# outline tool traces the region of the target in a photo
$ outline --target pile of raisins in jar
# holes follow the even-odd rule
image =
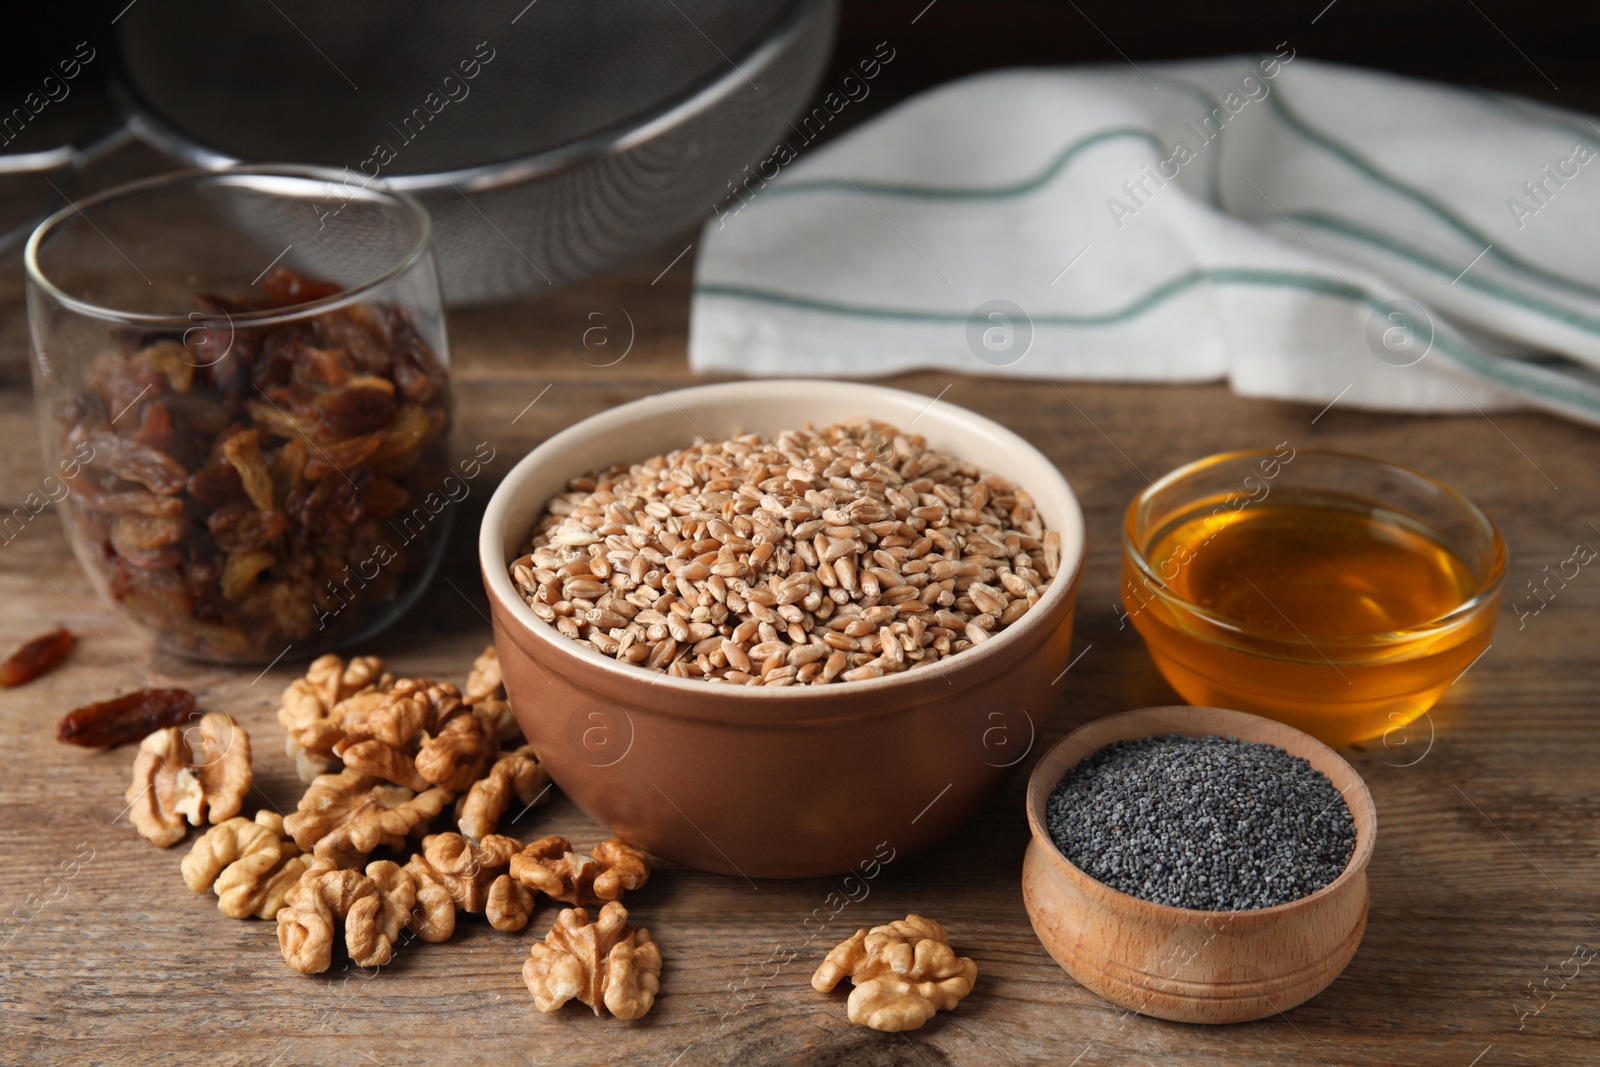
[[[111,597],[167,647],[216,660],[267,660],[296,642],[306,650],[331,647],[358,630],[426,570],[446,525],[426,509],[413,519],[410,506],[438,487],[445,472],[451,394],[445,370],[405,309],[356,304],[275,324],[196,327],[183,335],[126,332],[116,336],[121,350],[101,353],[90,364],[87,388],[55,413],[66,425],[60,451],[80,464],[70,482],[67,515],[80,555],[102,574]],[[317,300],[341,290],[279,268],[264,278],[265,301],[239,301],[210,296],[196,297],[210,320]]]

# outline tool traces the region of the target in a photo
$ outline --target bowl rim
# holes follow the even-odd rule
[[[1305,659],[1320,663],[1327,661],[1320,650],[1325,647],[1356,649],[1389,645],[1398,640],[1414,640],[1440,635],[1464,624],[1495,603],[1501,594],[1510,568],[1509,550],[1498,525],[1467,496],[1445,482],[1417,468],[1361,453],[1332,449],[1298,449],[1294,457],[1308,456],[1345,461],[1401,472],[1435,488],[1453,500],[1490,533],[1495,559],[1491,579],[1476,593],[1446,613],[1402,630],[1363,634],[1290,633],[1246,623],[1209,610],[1182,596],[1157,574],[1133,535],[1137,511],[1150,497],[1200,471],[1245,458],[1277,456],[1276,449],[1262,448],[1219,452],[1190,461],[1160,477],[1136,494],[1124,511],[1120,534],[1122,556],[1140,574],[1145,590],[1163,598],[1166,602],[1228,633],[1262,643],[1310,650]]]
[[[1197,705],[1165,705],[1134,709],[1095,719],[1076,727],[1045,751],[1030,771],[1025,794],[1026,814],[1032,842],[1039,847],[1050,865],[1081,885],[1092,887],[1109,898],[1157,920],[1172,923],[1223,922],[1224,926],[1269,924],[1298,910],[1314,908],[1345,891],[1356,879],[1364,876],[1374,851],[1377,834],[1377,809],[1364,778],[1335,750],[1306,732],[1274,719],[1232,709]],[[1230,911],[1187,908],[1144,900],[1108,885],[1079,868],[1060,850],[1049,833],[1042,809],[1059,782],[1080,760],[1060,769],[1047,784],[1041,779],[1054,754],[1092,729],[1103,730],[1107,724],[1145,724],[1153,715],[1181,716],[1196,712],[1221,713],[1225,720],[1237,723],[1238,730],[1221,736],[1282,746],[1264,734],[1288,731],[1288,736],[1319,756],[1344,767],[1353,779],[1345,797],[1358,836],[1347,866],[1330,883],[1309,894],[1271,907]],[[1082,758],[1114,742],[1159,736],[1148,731],[1128,733],[1120,730]],[[1219,736],[1214,732],[1187,736]]]
[[[592,159],[624,154],[705,112],[758,77],[808,29],[813,18],[830,8],[837,0],[788,0],[724,71],[712,73],[675,94],[653,110],[622,119],[573,138],[526,155],[469,166],[425,172],[389,175],[381,179],[385,188],[414,194],[485,192],[549,176]],[[128,116],[128,124],[138,138],[184,162],[216,172],[249,162],[207,145],[181,130],[147,103],[126,74],[113,73],[113,91]]]
[[[405,191],[392,188],[330,168],[292,164],[263,164],[232,167],[220,170],[194,168],[172,171],[120,184],[67,204],[38,223],[23,249],[26,281],[66,309],[89,318],[140,327],[163,327],[182,330],[216,324],[257,328],[271,326],[330,311],[365,300],[370,294],[412,269],[429,251],[432,234],[432,216],[417,199]],[[396,205],[417,220],[417,240],[394,263],[371,278],[329,296],[276,308],[215,314],[198,311],[186,313],[132,312],[84,300],[65,291],[47,275],[38,260],[44,241],[76,217],[94,226],[88,211],[111,202],[136,197],[155,190],[210,184],[246,186],[254,179],[283,180],[319,187],[334,186],[341,191],[337,195]]]
[[[632,421],[673,411],[683,415],[682,405],[714,400],[733,394],[782,399],[798,388],[826,388],[842,394],[841,409],[850,405],[849,394],[865,397],[888,395],[926,403],[925,410],[939,399],[869,383],[822,379],[749,379],[691,387],[647,396],[586,417],[545,440],[521,459],[499,483],[489,501],[479,529],[479,561],[487,593],[544,650],[603,671],[619,685],[660,686],[699,699],[702,705],[784,702],[796,712],[810,711],[813,704],[843,695],[833,686],[757,687],[713,684],[700,679],[684,679],[624,664],[575,642],[535,616],[510,581],[508,549],[498,530],[524,484],[555,453],[585,439],[622,430]],[[1018,644],[1051,625],[1049,617],[1064,606],[1070,610],[1083,570],[1086,542],[1084,517],[1077,496],[1054,462],[1018,434],[966,408],[940,401],[965,421],[1004,441],[1010,447],[1033,455],[1056,479],[1051,488],[1060,494],[1076,530],[1063,530],[1062,563],[1040,600],[1024,617],[982,644],[949,658],[956,662],[949,671],[933,667],[841,684],[850,694],[882,697],[876,708],[881,712],[896,710],[887,698],[932,679],[955,685],[946,675],[955,670],[970,672],[1006,655]],[[1071,553],[1067,538],[1076,534],[1077,551]]]

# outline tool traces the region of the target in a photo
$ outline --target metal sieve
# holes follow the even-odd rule
[[[277,0],[218,5],[211,0],[143,0],[121,17],[119,98],[138,137],[178,159],[215,170],[241,162],[289,162],[348,168],[353,182],[378,178],[419,198],[434,216],[436,253],[446,296],[453,303],[478,302],[560,285],[606,269],[690,227],[729,194],[745,168],[769,153],[814,91],[831,49],[838,0],[542,0],[448,5],[417,0]]]

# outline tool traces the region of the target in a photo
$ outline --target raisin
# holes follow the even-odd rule
[[[114,547],[156,548],[174,544],[182,539],[188,525],[186,520],[180,517],[127,512],[119,515],[113,521],[112,541]]]
[[[180,614],[188,610],[190,602],[181,574],[176,570],[162,570],[139,568],[121,556],[110,556],[109,586],[113,597],[127,605],[135,605],[137,609],[132,612],[140,621],[150,622],[166,616]]]
[[[331,475],[337,475],[349,478],[360,469],[362,464],[377,453],[385,443],[385,434],[379,432],[349,438],[314,447],[309,453],[304,473],[308,479],[325,479]]]
[[[272,552],[261,549],[242,549],[231,553],[228,557],[220,579],[222,595],[227,601],[240,601],[255,586],[258,576],[274,564],[276,558]]]
[[[211,509],[217,509],[246,499],[243,483],[236,469],[224,459],[215,459],[198,469],[188,478],[187,491],[191,498]]]
[[[320,479],[300,503],[298,522],[310,532],[331,529],[344,533],[362,517],[364,488],[372,479],[371,471],[363,468],[346,477],[332,476]]]
[[[207,525],[219,548],[226,552],[261,548],[270,544],[287,532],[289,525],[289,517],[278,511],[262,512],[244,503],[236,503],[220,508],[208,518]]]
[[[94,358],[90,366],[89,387],[113,418],[120,419],[129,407],[144,397],[159,389],[163,383],[160,375],[147,366],[139,365],[116,353],[105,353]]]
[[[238,473],[246,493],[259,511],[268,512],[273,510],[273,488],[271,476],[264,460],[260,446],[259,434],[252,429],[229,437],[223,445],[223,454]]]
[[[259,391],[288,384],[296,365],[301,358],[301,353],[309,344],[308,332],[300,329],[285,327],[270,332],[262,338],[259,355],[252,368],[251,381]]]
[[[281,307],[324,299],[344,291],[337,283],[309,279],[287,268],[279,267],[268,272],[261,284],[273,306]]]
[[[229,414],[226,407],[209,398],[186,394],[175,394],[164,398],[165,405],[175,424],[184,433],[207,437],[219,433],[229,422]]]
[[[162,570],[177,567],[183,558],[174,545],[181,539],[187,528],[187,521],[180,517],[147,515],[136,513],[123,513],[115,516],[110,525],[110,544],[116,554],[130,564],[141,568]]]
[[[388,478],[379,477],[374,479],[369,488],[366,501],[367,512],[371,517],[381,520],[387,519],[406,505],[411,499],[410,493]]]
[[[325,389],[336,389],[344,386],[355,373],[355,368],[343,350],[304,345],[300,346],[293,366],[292,383],[302,388],[307,398],[313,397]]]
[[[73,649],[76,640],[73,634],[63,627],[28,641],[11,654],[0,666],[0,687],[8,688],[24,684],[49,672],[57,667]]]
[[[202,600],[208,591],[216,588],[220,580],[220,568],[215,558],[192,558],[185,564],[184,573],[185,588],[189,595],[196,600]]]
[[[261,401],[251,400],[246,405],[254,423],[265,433],[288,440],[300,438],[311,439],[315,426],[309,419],[305,419],[285,409],[282,405],[271,399]]]
[[[133,436],[134,442],[144,447],[169,455],[174,451],[175,443],[174,425],[166,405],[161,400],[147,400],[140,404],[138,429]]]
[[[91,433],[90,442],[94,450],[96,464],[103,464],[119,478],[141,484],[155,493],[169,495],[180,491],[187,482],[188,472],[169,456],[107,431],[98,430]]]
[[[276,625],[287,637],[296,638],[302,637],[316,630],[317,616],[310,588],[302,583],[283,582],[271,586],[270,609]]]
[[[198,361],[182,343],[168,340],[149,345],[138,352],[134,359],[135,363],[162,376],[171,390],[180,393],[187,392],[192,384],[195,366]]]
[[[437,409],[429,409],[417,404],[406,404],[400,410],[390,425],[384,432],[382,446],[370,455],[369,461],[375,472],[391,478],[406,470],[416,461],[423,449],[443,428],[442,413]],[[440,415],[442,419],[436,424],[433,418],[434,413]]]
[[[71,400],[57,404],[54,414],[57,420],[75,430],[82,430],[86,436],[88,429],[103,427],[109,423],[109,416],[104,404],[94,392],[84,391]]]
[[[385,427],[393,416],[396,409],[393,384],[381,379],[364,377],[353,379],[345,387],[320,394],[313,403],[313,415],[323,436],[338,439],[367,434]]]
[[[343,349],[359,372],[371,375],[388,375],[392,374],[393,358],[386,320],[363,307],[339,309],[320,317],[316,322],[315,336],[318,346]]]
[[[448,376],[432,349],[417,331],[409,315],[403,309],[395,308],[390,316],[395,357],[394,376],[396,383],[407,398],[424,403],[432,401],[441,404],[447,402]]]
[[[137,514],[153,516],[177,516],[183,513],[182,501],[174,496],[158,496],[145,490],[128,490],[106,493],[96,493],[83,489],[75,497],[83,507],[104,513],[119,514]]]
[[[80,707],[70,712],[59,721],[57,733],[57,741],[86,747],[105,748],[141,740],[152,732],[185,723],[195,714],[195,696],[187,690],[151,688],[135,691],[113,699]]]

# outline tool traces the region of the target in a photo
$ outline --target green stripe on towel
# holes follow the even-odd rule
[[[817,179],[775,183],[763,198],[826,192],[871,193],[884,196],[934,200],[966,200],[1007,199],[1026,195],[1042,188],[1055,178],[1082,152],[1102,143],[1129,139],[1147,142],[1160,152],[1162,148],[1153,132],[1137,127],[1117,127],[1092,134],[1066,145],[1038,174],[1014,183],[993,186],[953,187],[901,184],[847,179]]]
[[[1214,268],[1187,272],[1167,281],[1120,308],[1106,312],[1075,315],[1029,315],[1033,324],[1072,327],[1109,325],[1134,319],[1187,291],[1207,284],[1229,284],[1294,290],[1352,300],[1375,310],[1384,302],[1358,286],[1312,274],[1244,268]],[[1576,384],[1550,371],[1484,355],[1436,325],[1433,346],[1461,366],[1489,380],[1568,408],[1580,408],[1592,414],[1600,411],[1600,390]],[[964,323],[971,317],[967,313],[888,308],[821,300],[750,287],[705,283],[696,285],[694,295],[751,301],[826,314],[894,321],[929,323]]]

